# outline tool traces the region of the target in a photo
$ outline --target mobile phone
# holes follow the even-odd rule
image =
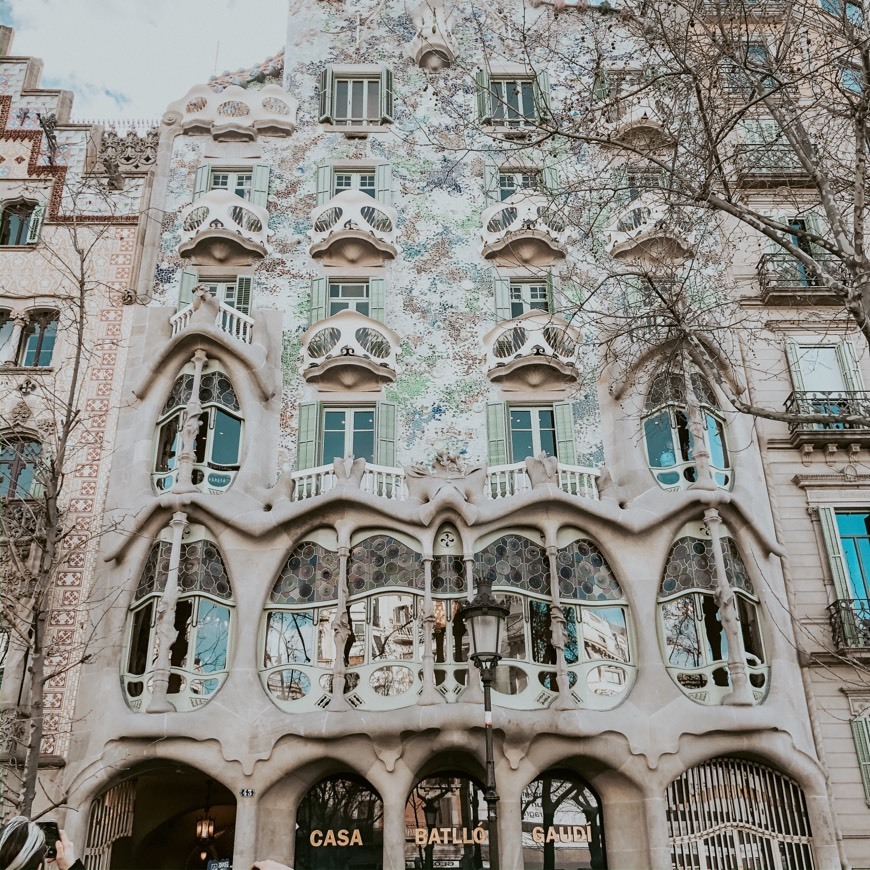
[[[42,830],[45,836],[47,850],[45,854],[46,858],[52,859],[56,858],[57,854],[56,844],[60,839],[60,834],[57,822],[53,821],[41,821],[36,823],[38,827]]]

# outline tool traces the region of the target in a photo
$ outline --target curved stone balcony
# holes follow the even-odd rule
[[[634,96],[627,96],[619,100],[608,116],[606,126],[612,140],[617,143],[633,143],[642,141],[653,147],[659,148],[673,143],[670,136],[663,128],[651,94],[642,92]]]
[[[487,355],[488,377],[507,391],[518,390],[548,390],[561,388],[579,378],[577,359],[580,336],[568,323],[545,312],[532,310],[515,319],[498,324],[483,337]]]
[[[539,194],[526,194],[518,193],[483,211],[483,244],[481,252],[486,259],[530,266],[546,266],[565,257],[565,222],[548,198]]]
[[[198,264],[240,265],[249,264],[254,257],[263,257],[267,254],[268,211],[226,190],[211,190],[181,211],[181,238],[178,251],[180,256],[192,258]]]
[[[271,136],[289,136],[295,131],[298,101],[277,85],[270,84],[258,90],[243,88],[234,84],[218,93],[204,83],[193,87],[186,96],[170,105],[164,118],[165,122],[180,122],[183,132],[190,135],[211,135],[216,141],[253,141],[259,134]]]
[[[314,383],[322,390],[342,390],[375,391],[396,379],[396,355],[400,342],[399,336],[383,324],[352,310],[345,310],[312,326],[303,336],[303,374],[307,381]]]
[[[648,189],[620,209],[613,224],[608,228],[606,250],[614,257],[651,256],[657,258],[682,259],[691,255],[694,241],[692,230],[681,224],[673,210],[668,207],[661,191]]]
[[[397,218],[395,209],[375,200],[370,196],[358,190],[347,190],[338,194],[312,212],[312,229],[309,234],[312,241],[309,252],[312,257],[323,260],[327,265],[381,265],[385,259],[394,259],[398,252],[395,242]]]

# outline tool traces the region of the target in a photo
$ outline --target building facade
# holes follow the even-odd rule
[[[285,53],[246,74],[193,87],[162,119],[151,203],[162,219],[146,223],[108,491],[101,563],[95,566],[103,644],[84,669],[62,781],[69,798],[66,827],[87,845],[88,867],[200,867],[224,858],[240,868],[267,856],[301,867],[491,867],[481,688],[458,609],[486,580],[510,608],[492,697],[501,868],[825,868],[870,866],[866,582],[862,559],[868,538],[861,426],[761,421],[732,410],[720,385],[689,364],[678,377],[655,351],[615,362],[599,352],[593,323],[578,315],[584,275],[607,258],[686,260],[697,244],[633,202],[615,204],[598,237],[579,232],[560,196],[574,185],[583,152],[534,135],[536,124],[576,100],[575,57],[586,50],[564,4],[499,10],[506,18],[556,30],[552,43],[520,45],[488,12],[438,3],[291,2]],[[868,356],[838,311],[807,319],[812,294],[771,281],[756,238],[731,232],[727,280],[742,308],[764,326],[750,335],[753,365],[721,373],[772,407],[801,400],[839,406],[862,392]],[[653,128],[650,110],[611,118],[617,132]],[[769,182],[747,195],[776,200]]]

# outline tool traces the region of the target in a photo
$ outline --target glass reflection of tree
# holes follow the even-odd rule
[[[686,667],[699,667],[702,663],[702,655],[697,634],[695,618],[695,604],[692,596],[686,596],[667,603],[663,606],[663,614],[669,662],[674,665]]]
[[[541,807],[543,829],[545,833],[556,824],[556,813],[560,811],[563,816],[570,814],[573,818],[571,825],[585,824],[589,834],[590,870],[607,870],[603,846],[601,813],[598,798],[580,779],[569,780],[559,776],[543,775],[528,785],[523,794],[522,805],[523,818],[536,803]],[[545,842],[537,845],[543,852],[543,870],[556,870],[556,842]],[[583,822],[579,821],[578,816],[582,817]]]
[[[363,779],[347,775],[340,775],[323,779],[309,790],[300,804],[297,817],[296,870],[346,870],[349,866],[379,870],[382,866],[382,834],[383,804],[377,793]],[[355,829],[360,832],[363,846],[324,846],[312,848],[309,838],[312,830],[334,831]]]

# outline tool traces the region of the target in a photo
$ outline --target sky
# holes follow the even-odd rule
[[[168,104],[185,95],[192,85],[207,81],[211,75],[253,66],[283,49],[286,25],[286,0],[83,0],[0,0],[0,23],[15,27],[12,53],[17,56],[36,55],[44,60],[42,87],[71,89],[74,93],[72,116],[74,120],[133,119],[160,119]]]

